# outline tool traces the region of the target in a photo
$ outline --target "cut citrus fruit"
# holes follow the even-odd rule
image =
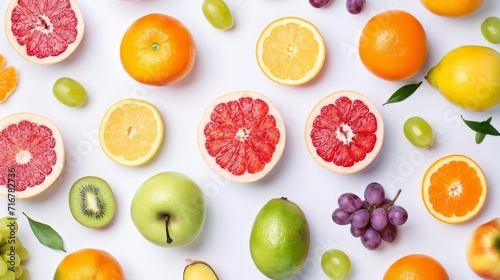
[[[484,205],[487,195],[487,183],[486,178],[482,170],[478,164],[470,158],[464,155],[454,154],[440,158],[427,169],[423,178],[422,189],[422,196],[425,206],[431,215],[442,222],[453,224],[465,222],[477,215]]]
[[[450,280],[449,276],[443,265],[435,259],[427,255],[421,254],[411,254],[403,257],[394,262],[386,271],[383,277],[383,280]]]
[[[8,40],[13,47],[22,57],[31,62],[42,64],[51,64],[59,62],[68,57],[78,46],[83,38],[84,30],[84,25],[83,16],[75,0],[45,0],[33,1],[11,0],[6,12],[5,19],[5,29]]]
[[[383,143],[384,131],[383,119],[375,105],[365,96],[354,91],[346,90],[341,90],[328,95],[317,103],[310,113],[306,123],[305,138],[307,147],[314,160],[326,169],[337,173],[348,174],[360,171],[370,164],[378,154]]]
[[[301,85],[313,79],[320,71],[323,66],[326,54],[326,50],[323,38],[319,30],[311,23],[301,18],[295,17],[283,17],[272,22],[266,26],[258,39],[256,50],[257,61],[260,68],[265,75],[271,80],[280,84],[289,85]]]
[[[259,93],[248,91],[239,91],[226,94],[213,101],[206,110],[201,119],[198,130],[198,143],[202,156],[211,169],[228,180],[243,183],[257,181],[266,175],[278,162],[284,150],[286,136],[284,122],[278,110],[267,97]]]
[[[101,147],[107,156],[114,161],[125,166],[137,166],[145,163],[151,159],[156,153],[162,142],[164,131],[163,120],[157,108],[152,104],[143,100],[132,98],[126,98],[115,103],[107,110],[102,119],[99,130],[99,139]]]
[[[59,178],[64,166],[64,147],[63,140],[59,131],[55,124],[45,117],[31,113],[15,113],[0,120],[0,194],[7,196],[9,193],[15,195],[15,199],[24,199],[32,197],[41,193],[53,185],[54,182]]]
[[[18,77],[17,72],[14,66],[11,66],[5,67],[5,62],[4,58],[0,53],[0,103],[6,100],[14,91],[17,85],[18,81]]]

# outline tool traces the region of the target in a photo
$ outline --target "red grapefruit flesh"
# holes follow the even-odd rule
[[[15,195],[16,199],[24,199],[29,198],[41,193],[50,187],[55,182],[62,172],[64,163],[64,147],[61,135],[53,122],[42,116],[31,113],[17,113],[8,116],[0,120],[0,194],[7,196],[9,193]],[[14,188],[15,192],[9,191]]]
[[[202,156],[211,169],[226,179],[235,182],[245,183],[257,181],[266,175],[278,162],[284,150],[286,137],[285,126],[280,113],[271,101],[265,96],[259,93],[248,91],[239,91],[226,94],[213,101],[208,107],[202,117],[198,131],[198,143]]]
[[[370,164],[381,150],[384,134],[384,127],[382,117],[373,103],[365,96],[354,91],[342,90],[329,95],[316,104],[310,113],[306,123],[305,135],[307,148],[315,161],[328,170],[343,174],[348,174],[360,171]]]
[[[4,25],[7,37],[10,43],[19,54],[27,60],[39,64],[51,64],[59,62],[65,59],[77,48],[81,41],[84,33],[84,23],[82,14],[75,0],[11,0],[6,12]]]

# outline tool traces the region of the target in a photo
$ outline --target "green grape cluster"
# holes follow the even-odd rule
[[[18,225],[16,220],[9,216],[6,216],[0,219],[0,280],[24,280],[29,279],[29,270],[22,264],[28,257],[28,251],[22,244],[20,239],[16,234],[18,230]]]

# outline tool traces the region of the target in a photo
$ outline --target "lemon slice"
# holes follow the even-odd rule
[[[256,53],[258,64],[263,73],[271,80],[280,84],[294,86],[303,84],[313,79],[320,71],[324,63],[326,54],[326,50],[323,38],[318,29],[311,23],[301,18],[295,17],[283,17],[268,24],[259,37],[256,48]]]
[[[156,107],[150,103],[143,100],[131,98],[127,98],[114,103],[106,112],[102,118],[99,130],[99,140],[102,149],[109,158],[118,163],[127,166],[137,166],[145,163],[151,159],[156,153],[162,142],[164,131],[164,125],[160,114]]]

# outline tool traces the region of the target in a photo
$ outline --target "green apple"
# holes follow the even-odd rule
[[[131,214],[133,222],[140,233],[150,242],[157,245],[167,247],[174,247],[186,245],[192,241],[198,236],[202,229],[205,221],[206,213],[206,207],[202,191],[194,181],[185,175],[177,172],[162,172],[151,177],[144,182],[137,191],[133,198],[131,206]]]

